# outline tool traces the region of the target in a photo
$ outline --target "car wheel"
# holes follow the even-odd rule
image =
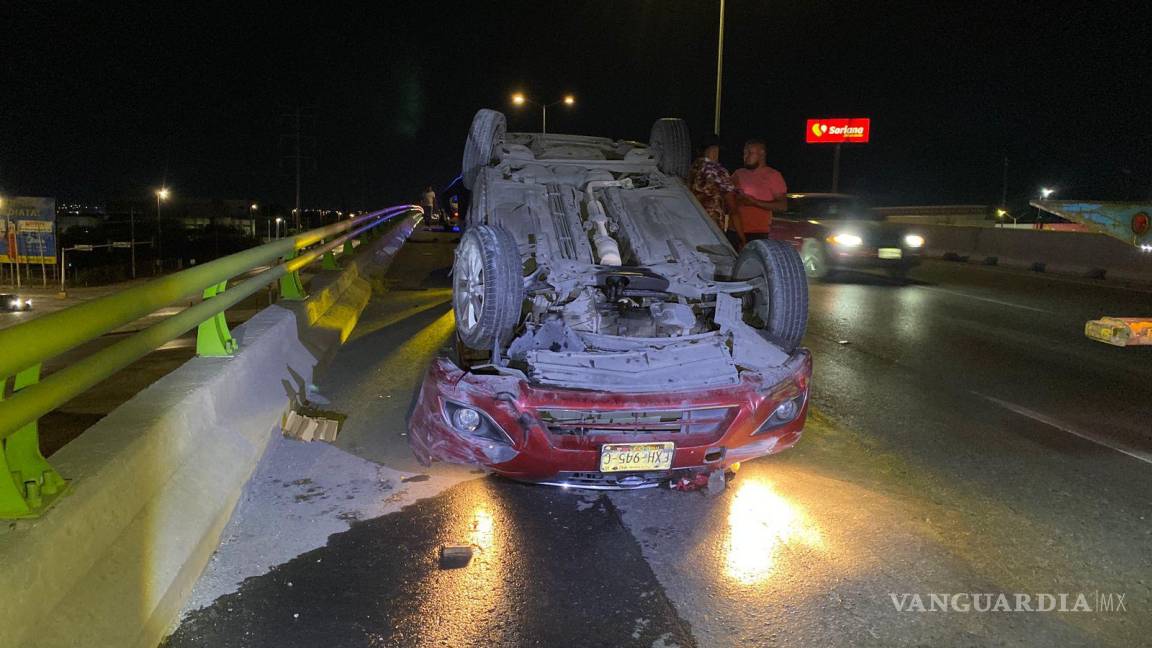
[[[829,278],[831,274],[828,264],[827,254],[824,245],[815,239],[805,239],[801,248],[800,254],[804,269],[806,275],[811,278],[821,280],[825,280]]]
[[[762,330],[767,338],[785,351],[790,353],[798,347],[805,333],[808,314],[808,287],[800,254],[788,242],[775,240],[757,240],[749,242],[741,252],[735,264],[733,275],[736,280],[745,280],[763,277],[763,286],[745,295],[745,316],[747,323]]]
[[[475,350],[490,351],[495,343],[506,344],[519,321],[523,297],[523,265],[515,239],[507,229],[492,225],[478,225],[471,228],[463,235],[457,248],[453,271],[453,304],[458,337],[465,346]]]
[[[474,116],[469,132],[464,151],[462,165],[462,182],[467,189],[471,190],[477,176],[481,169],[489,164],[495,156],[497,146],[503,141],[506,129],[506,121],[504,115],[498,111],[487,109],[480,109]]]
[[[687,178],[691,164],[691,142],[687,125],[684,120],[677,118],[664,118],[656,120],[652,127],[649,140],[649,146],[656,153],[657,165],[662,172],[682,178]]]

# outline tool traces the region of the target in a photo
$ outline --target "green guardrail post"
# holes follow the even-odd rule
[[[342,252],[342,255],[350,255],[354,253],[354,248],[353,239],[348,239],[344,244]]]
[[[322,262],[322,269],[329,270],[340,270],[333,252],[330,250],[326,252],[325,251]]]
[[[65,493],[69,483],[56,472],[42,455],[39,446],[38,421],[32,421],[5,439],[0,440],[0,519],[34,518],[41,515]],[[37,364],[16,374],[13,386],[13,393],[38,382],[41,365]],[[9,381],[6,376],[0,382],[0,401]]]
[[[197,332],[197,356],[226,357],[233,355],[238,346],[237,342],[231,335],[226,319],[225,312],[221,311],[205,321],[199,324]],[[205,300],[210,299],[223,292],[227,286],[227,280],[210,286],[204,290],[203,296]]]
[[[279,278],[281,298],[287,300],[303,300],[308,297],[303,287],[298,270],[292,270]],[[297,252],[293,251],[284,257],[285,262],[296,257]]]

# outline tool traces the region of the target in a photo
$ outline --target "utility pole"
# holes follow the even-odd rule
[[[714,129],[714,135],[719,136],[723,62],[724,40],[725,12],[725,0],[720,0],[719,32],[717,58],[715,98]]]
[[[841,143],[836,143],[834,151],[833,171],[832,180],[832,193],[838,193],[840,168]]]
[[[1008,173],[1008,165],[1009,161],[1007,156],[1004,154],[1003,160],[1002,183],[1002,192],[1000,206],[1001,208],[1006,209]]]
[[[134,206],[130,206],[130,240],[131,246],[130,250],[131,266],[131,276],[134,280],[136,277],[136,260],[135,247],[134,224]]]
[[[296,229],[300,229],[302,213],[301,196],[303,165],[304,160],[311,159],[310,156],[304,155],[304,120],[311,118],[297,106],[291,114],[281,115],[287,122],[290,132],[282,137],[292,138],[292,153],[286,157],[293,161],[295,176],[295,207],[292,224]]]
[[[300,230],[301,202],[301,143],[300,120],[300,112],[298,107],[295,113],[294,159],[295,157],[295,198],[294,225],[297,230]]]

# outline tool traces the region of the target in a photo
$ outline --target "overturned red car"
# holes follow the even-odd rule
[[[803,264],[794,248],[784,241],[755,241],[737,255],[682,182],[690,161],[687,129],[680,119],[660,119],[654,124],[649,145],[592,137],[505,132],[502,114],[484,109],[475,117],[465,150],[463,178],[473,196],[453,268],[453,303],[457,324],[455,346],[430,366],[409,421],[409,441],[419,460],[475,464],[514,479],[587,488],[634,488],[719,470],[791,447],[800,437],[807,414],[811,358],[800,344],[807,321],[807,288]]]

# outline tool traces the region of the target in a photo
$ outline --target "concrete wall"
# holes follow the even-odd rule
[[[27,647],[103,646],[154,647],[172,623],[218,543],[219,536],[290,400],[303,392],[323,358],[334,351],[367,302],[364,285],[385,267],[417,222],[409,218],[361,248],[342,273],[320,273],[313,281],[311,299],[267,308],[234,332],[240,348],[233,358],[195,358],[135,396],[50,458],[60,473],[72,481],[71,492],[41,519],[0,524],[0,646]]]
[[[943,256],[949,253],[968,258],[970,262],[981,263],[994,256],[1000,265],[1031,268],[1036,264],[1043,264],[1044,271],[1079,276],[1093,276],[1147,282],[1152,280],[1152,254],[1141,251],[1136,247],[1105,235],[1082,232],[939,226],[923,226],[918,229],[924,233],[928,255]]]

